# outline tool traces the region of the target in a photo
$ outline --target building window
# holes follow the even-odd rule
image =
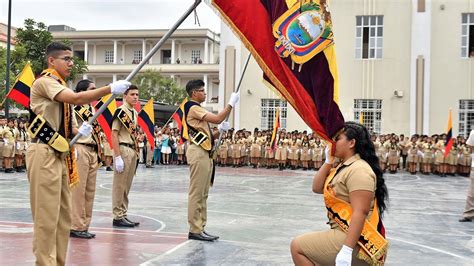
[[[134,50],[134,54],[132,63],[135,64],[139,64],[142,60],[143,57],[141,56],[143,55],[142,50]]]
[[[198,64],[200,61],[202,64],[202,60],[200,56],[201,51],[199,50],[192,50],[191,53],[191,62],[194,64]]]
[[[162,64],[171,64],[171,50],[162,50]]]
[[[383,16],[379,15],[380,16],[356,16],[356,30],[355,51],[355,55],[356,59],[379,59],[383,57]]]
[[[459,135],[463,136],[467,138],[469,135],[470,131],[474,129],[474,100],[460,100],[459,109]]]
[[[105,63],[113,63],[114,59],[114,52],[110,50],[106,50],[105,53]]]
[[[354,117],[356,121],[361,122],[365,126],[366,126],[370,133],[378,135],[382,133],[381,130],[382,105],[382,99],[354,99]]]
[[[286,128],[287,116],[287,103],[285,100],[273,99],[261,99],[261,130],[273,129],[276,112],[277,108],[280,108],[280,128]]]
[[[462,19],[461,40],[461,57],[466,58],[470,57],[474,57],[474,13],[465,13],[463,14],[462,15]]]

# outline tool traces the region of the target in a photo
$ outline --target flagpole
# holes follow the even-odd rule
[[[245,73],[249,62],[251,57],[251,53],[249,53],[248,57],[245,64],[244,68],[235,92],[238,92],[240,89],[241,84]],[[213,148],[212,152],[215,152],[219,146],[222,138],[222,134],[223,130],[219,130],[219,135],[217,143],[215,143]],[[226,122],[229,120],[230,114],[231,113],[229,113],[226,118],[225,121]]]
[[[127,76],[126,80],[130,82],[133,78],[141,69],[151,58],[161,47],[169,38],[174,32],[184,21],[197,7],[203,0],[196,0],[192,5],[169,30],[160,40],[148,53],[146,56],[132,72]],[[101,107],[94,115],[89,122],[89,124],[93,123],[97,118],[118,95],[113,94]],[[71,141],[69,144],[70,147],[77,142],[77,140],[82,136],[79,132]]]
[[[12,2],[13,1],[9,0],[8,11],[8,15],[7,36],[7,46],[6,71],[6,75],[5,82],[6,92],[9,92],[10,82],[10,71],[11,41],[11,10]],[[9,117],[9,106],[7,101],[7,104],[4,106],[5,110],[5,117]],[[1,105],[3,106],[7,98],[5,96],[5,98]]]

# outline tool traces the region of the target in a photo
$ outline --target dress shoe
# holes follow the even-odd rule
[[[106,167],[106,171],[113,171],[113,169],[109,166],[110,167]]]
[[[134,227],[134,224],[129,222],[129,221],[124,218],[120,218],[122,219],[113,219],[113,226],[120,227]]]
[[[21,167],[17,167],[16,170],[18,172],[25,172],[23,168]]]
[[[154,168],[154,166],[152,165],[146,165],[146,168]]]
[[[214,240],[220,239],[219,238],[219,236],[212,235],[208,233],[205,231],[203,231],[203,235],[204,234],[210,237],[214,238]]]
[[[194,240],[207,241],[212,241],[216,240],[216,238],[209,236],[203,233],[204,232],[198,233],[193,233],[189,232],[188,237],[188,239]]]
[[[129,219],[126,217],[124,217],[124,219],[135,226],[137,226],[141,223],[139,222],[134,222]]]
[[[70,233],[70,237],[76,238],[89,239],[93,238],[93,236],[86,231],[81,231],[71,230]]]
[[[91,233],[87,231],[88,234],[93,238],[95,238],[96,234],[95,233]]]
[[[463,217],[465,218],[460,219],[459,222],[471,222],[474,220],[471,218]]]

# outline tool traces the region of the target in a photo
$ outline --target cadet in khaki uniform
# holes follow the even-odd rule
[[[13,167],[13,163],[15,155],[15,150],[16,144],[15,142],[16,138],[14,124],[14,118],[9,118],[8,121],[7,126],[3,128],[3,133],[2,135],[4,143],[3,152],[3,156],[5,168],[5,173],[13,173],[14,171]]]
[[[15,152],[16,162],[16,166],[17,172],[24,172],[24,164],[25,156],[28,145],[28,135],[26,131],[25,122],[26,121],[20,120],[19,119],[19,124],[18,128],[15,129],[16,133],[15,132],[16,138],[16,147]]]
[[[190,166],[190,181],[188,199],[188,215],[189,231],[188,238],[196,240],[211,241],[218,239],[218,236],[213,236],[205,232],[205,228],[207,220],[207,204],[208,192],[210,187],[213,164],[209,151],[205,150],[201,145],[196,145],[192,140],[186,152],[187,159]],[[217,114],[213,114],[202,107],[198,105],[206,100],[205,83],[201,80],[191,80],[185,86],[191,102],[187,102],[188,106],[192,105],[187,112],[186,119],[187,124],[196,130],[205,134],[210,140],[215,136],[211,136],[209,123],[219,124],[227,117],[239,99],[239,95],[234,92],[231,96],[228,104],[222,111]],[[219,130],[224,131],[229,129],[228,121],[219,125]]]
[[[0,116],[0,168],[4,168],[3,151],[4,145],[4,141],[2,135],[3,137],[3,131],[6,126],[6,120],[4,116]]]
[[[138,88],[132,84],[124,94],[123,104],[117,110],[112,123],[112,139],[114,158],[114,170],[112,198],[113,216],[113,226],[122,227],[131,227],[138,226],[139,222],[134,222],[127,218],[127,214],[129,201],[128,196],[136,170],[138,158],[138,143],[137,136],[138,132],[137,128],[137,120],[138,114],[134,107],[138,101],[139,93]],[[117,116],[120,111],[125,112],[127,118],[130,122],[130,128],[129,130]],[[131,134],[130,129],[133,131]]]
[[[459,220],[459,222],[472,222],[474,219],[474,175],[470,170],[470,186],[467,195],[465,209],[462,216],[464,217]],[[474,129],[472,130],[471,130],[470,134],[466,142],[467,147],[471,149],[471,151],[470,149],[471,155],[474,150]]]
[[[353,122],[345,122],[344,131],[336,137],[336,147],[334,156],[340,159],[341,163],[335,169],[331,169],[332,165],[329,149],[326,149],[326,159],[324,164],[314,177],[312,191],[318,194],[324,194],[326,206],[328,210],[328,217],[340,217],[350,221],[349,226],[345,231],[335,219],[329,218],[330,230],[306,233],[295,238],[291,244],[291,252],[293,260],[296,265],[308,265],[312,264],[321,265],[368,265],[356,257],[359,251],[359,243],[364,225],[373,212],[377,212],[380,216],[386,208],[385,201],[388,195],[383,175],[367,130],[364,126]],[[364,236],[370,239],[376,234],[381,234],[373,230]],[[374,209],[375,200],[377,200],[378,209]],[[339,203],[342,199],[344,204]],[[339,208],[334,208],[336,204]]]
[[[30,184],[30,202],[34,224],[33,249],[37,265],[65,265],[71,222],[71,193],[69,185],[68,170],[64,156],[49,145],[44,143],[39,138],[33,138],[26,154],[27,173]],[[30,94],[30,108],[38,116],[42,116],[54,131],[68,133],[76,125],[74,117],[65,116],[72,109],[69,104],[81,105],[95,100],[112,92],[116,94],[122,93],[129,86],[129,82],[123,81],[118,81],[108,86],[92,91],[76,93],[66,87],[65,78],[69,77],[73,66],[73,55],[71,49],[63,44],[54,42],[46,48],[46,55],[48,67],[42,76],[33,83]],[[85,122],[77,131],[84,136],[90,135],[92,128]],[[61,128],[62,124],[66,125]]]
[[[78,186],[72,191],[72,198],[73,202],[72,207],[72,224],[70,234],[71,237],[89,239],[95,237],[95,234],[88,232],[91,221],[93,206],[96,188],[96,178],[99,165],[98,154],[100,142],[98,144],[93,135],[81,137],[76,143],[75,148],[77,152],[77,156],[76,160],[80,182]],[[76,92],[86,91],[95,89],[95,84],[89,80],[80,80],[76,86]],[[88,110],[92,116],[93,110],[89,103],[81,106]],[[80,125],[83,123],[83,119],[76,113],[76,119]],[[79,105],[76,109],[80,109]]]

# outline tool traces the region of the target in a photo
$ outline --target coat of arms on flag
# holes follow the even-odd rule
[[[332,23],[330,17],[330,13],[326,10],[327,6],[323,0],[321,3],[310,1],[302,1],[304,2],[294,4],[282,15],[273,23],[273,33],[277,40],[275,44],[275,51],[282,57],[286,57],[291,56],[292,61],[299,64],[302,64],[308,61],[333,43]]]

